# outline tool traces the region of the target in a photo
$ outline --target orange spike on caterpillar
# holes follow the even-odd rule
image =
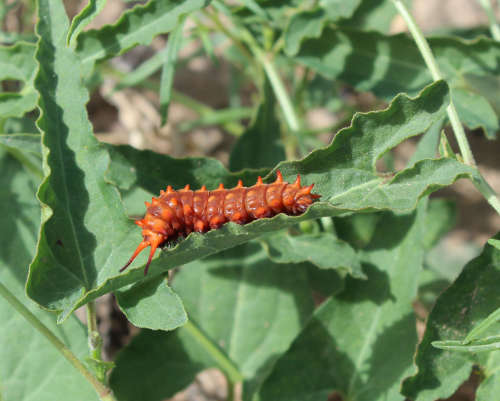
[[[275,183],[283,183],[283,178],[282,174],[280,170],[277,170],[277,177]]]
[[[159,198],[153,198],[152,203],[145,202],[147,209],[144,218],[135,222],[142,228],[143,240],[138,246],[126,264],[119,271],[124,271],[145,248],[151,247],[144,274],[147,274],[152,259],[157,248],[165,244],[170,244],[178,238],[184,237],[193,231],[204,232],[215,229],[230,221],[239,224],[246,224],[257,219],[275,216],[277,214],[298,215],[304,213],[307,209],[320,195],[311,193],[314,184],[302,187],[299,174],[293,184],[284,181],[279,169],[276,173],[276,180],[270,184],[264,184],[261,177],[258,177],[256,184],[250,187],[244,187],[240,179],[235,188],[227,189],[221,183],[216,190],[208,191],[204,184],[199,190],[191,191],[189,185],[176,192],[169,184],[166,191],[161,191]],[[207,209],[219,211],[218,214],[209,213]],[[211,207],[207,208],[207,202],[212,202]]]

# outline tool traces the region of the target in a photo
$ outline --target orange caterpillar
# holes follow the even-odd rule
[[[207,191],[205,186],[196,191],[191,191],[188,184],[183,190],[175,191],[169,185],[166,192],[162,190],[159,198],[153,198],[151,203],[145,202],[147,209],[144,218],[134,222],[141,227],[143,239],[127,263],[121,268],[120,272],[126,269],[143,249],[150,246],[150,254],[144,272],[145,276],[157,247],[180,237],[186,236],[193,231],[203,233],[213,229],[217,229],[227,222],[231,221],[240,224],[245,224],[257,219],[269,217],[282,213],[289,215],[298,215],[304,213],[311,204],[321,196],[311,193],[314,184],[302,188],[299,174],[293,184],[284,181],[281,172],[277,170],[277,180],[271,184],[264,184],[260,176],[254,186],[244,188],[241,179],[235,188],[227,189],[221,183],[217,190]]]

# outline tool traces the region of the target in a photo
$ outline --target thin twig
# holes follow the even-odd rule
[[[496,17],[490,0],[477,0],[484,9],[489,21],[489,26],[492,37],[497,41],[500,41],[500,27],[496,20]]]
[[[407,24],[409,29],[426,64],[435,82],[444,78],[439,68],[436,60],[431,50],[429,45],[420,29],[404,4],[401,0],[392,0],[395,6]],[[448,116],[462,156],[465,163],[476,168],[477,167],[461,122],[452,100],[447,109]],[[500,214],[500,201],[497,195],[478,171],[478,178],[472,180],[476,187],[494,209]]]
[[[237,25],[237,34],[232,32],[223,25],[216,13],[206,13],[216,26],[227,36],[232,39],[238,47],[246,50],[246,55],[253,61],[255,57],[263,67],[269,81],[280,106],[287,124],[296,141],[299,148],[302,153],[306,153],[306,148],[300,135],[300,122],[284,84],[272,60],[272,54],[267,54],[259,45],[248,30],[242,25]],[[251,55],[243,44],[244,42],[250,49]]]
[[[435,82],[436,81],[444,79],[436,60],[424,35],[405,5],[401,0],[392,0],[395,6],[407,24],[409,29],[424,60]],[[453,130],[459,146],[462,157],[465,163],[472,166],[476,164],[473,156],[462,125],[452,101],[450,101],[447,111]]]

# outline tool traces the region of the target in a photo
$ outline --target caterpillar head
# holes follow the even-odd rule
[[[296,181],[291,185],[296,187],[297,189],[293,199],[292,212],[297,215],[304,213],[307,209],[315,200],[320,198],[321,196],[316,194],[312,194],[311,192],[315,184],[308,185],[310,186],[301,187],[301,179],[300,175],[297,175]]]
[[[294,198],[294,202],[293,211],[295,214],[299,214],[304,213],[307,209],[315,200],[320,198],[321,196],[316,194],[312,194],[311,191],[314,185],[315,184],[310,185],[305,187],[300,188],[297,192]]]

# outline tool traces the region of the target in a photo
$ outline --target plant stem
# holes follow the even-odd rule
[[[436,60],[424,35],[412,16],[404,4],[401,0],[392,0],[395,6],[407,24],[408,28],[411,33],[420,52],[435,82],[444,78],[437,64]],[[458,143],[462,157],[465,163],[472,166],[475,166],[475,161],[473,156],[462,125],[459,119],[458,114],[454,106],[453,101],[450,101],[450,104],[447,109],[448,116]]]
[[[270,59],[271,55],[267,54],[256,44],[250,44],[250,46],[257,59],[262,65],[283,113],[283,115],[288,126],[295,139],[301,153],[305,154],[307,150],[299,131],[300,131],[301,126],[293,105],[283,82],[274,64]],[[288,155],[293,158],[295,155]]]
[[[489,21],[490,25],[490,31],[492,36],[496,41],[500,41],[500,28],[496,20],[496,17],[492,7],[491,1],[489,0],[477,0],[484,9]]]
[[[227,392],[228,392],[226,401],[234,401],[235,399],[235,383],[231,382],[228,378],[227,381]]]
[[[407,24],[409,29],[426,64],[430,71],[435,82],[444,78],[438,66],[435,58],[422,32],[404,4],[401,0],[392,0],[395,6]],[[452,100],[447,109],[448,116],[458,143],[462,157],[465,163],[469,165],[477,168],[475,161],[473,156],[464,130]],[[500,200],[495,192],[480,174],[478,170],[478,178],[472,180],[476,187],[494,209],[500,214]]]
[[[106,383],[106,369],[104,361],[102,359],[102,339],[98,330],[97,321],[97,316],[95,306],[95,302],[91,301],[86,305],[87,309],[87,317],[88,339],[88,344],[90,352],[91,359],[97,364],[94,370],[95,375],[97,379],[103,383]]]
[[[214,115],[221,111],[220,110],[216,110],[182,93],[172,90],[172,100],[184,105],[192,109],[200,115],[200,119],[209,118]],[[236,121],[226,121],[221,123],[224,129],[234,136],[239,136],[245,131],[245,127],[241,124]]]
[[[291,132],[295,137],[301,153],[306,153],[306,148],[299,133],[300,129],[300,123],[295,111],[292,103],[284,85],[274,64],[270,59],[270,55],[263,51],[248,30],[241,24],[237,26],[237,34],[230,31],[223,25],[219,19],[217,14],[207,12],[208,16],[221,31],[234,41],[238,48],[245,50],[245,54],[249,59],[253,61],[255,57],[261,64],[271,84],[271,86],[283,112],[285,120]],[[248,52],[242,41],[249,47],[254,56]],[[233,16],[233,21],[236,19]]]
[[[173,89],[172,92],[172,100],[177,102],[192,109],[203,117],[217,111],[185,94],[178,92]],[[245,129],[245,127],[236,121],[229,121],[227,122],[221,123],[225,130],[238,137]],[[157,82],[154,81],[149,78],[137,84],[138,87],[142,87],[156,92],[158,86]],[[126,74],[118,70],[109,67],[103,66],[107,73],[115,77],[119,80],[123,78]]]
[[[281,107],[288,126],[293,133],[297,133],[300,128],[300,124],[289,96],[283,83],[274,65],[266,54],[256,45],[252,50],[257,58],[262,64]]]
[[[485,198],[488,202],[500,216],[500,200],[496,193],[482,176],[478,173],[476,178],[472,180],[474,184],[479,191]]]
[[[250,108],[242,107],[236,108],[237,107],[225,109],[215,110],[211,113],[202,114],[198,119],[184,122],[178,125],[179,132],[183,132],[191,130],[198,126],[207,125],[222,125],[233,122],[235,120],[239,120],[243,118],[251,118],[254,111]],[[238,136],[242,134],[244,130],[243,128],[237,133],[231,132],[233,135]]]
[[[195,340],[204,347],[216,362],[218,366],[224,373],[228,381],[233,384],[243,381],[244,378],[238,369],[228,357],[208,339],[202,331],[189,320],[183,327],[184,330],[188,331]]]
[[[64,343],[60,341],[58,337],[54,335],[50,329],[44,324],[30,311],[0,282],[0,295],[38,331],[42,335],[77,369],[94,388],[102,401],[115,401],[110,389],[109,389],[94,376],[87,368],[72,352]]]
[[[100,359],[100,354],[102,341],[100,341],[100,336],[97,327],[97,320],[95,306],[95,301],[91,301],[86,305],[87,309],[87,320],[88,336],[89,348],[91,353],[93,357]]]
[[[300,150],[302,153],[306,153],[306,148],[299,133],[301,127],[293,105],[283,82],[274,64],[271,60],[271,55],[262,50],[250,33],[242,28],[240,33],[252,52],[263,67],[269,81],[282,110],[286,122],[291,132],[295,137]]]
[[[240,38],[228,29],[226,27],[220,20],[215,12],[204,11],[204,14],[209,17],[209,18],[219,30],[225,34],[251,63],[254,61],[252,55],[241,41]]]
[[[294,135],[301,154],[306,153],[306,148],[299,132],[300,130],[300,124],[293,105],[288,94],[284,84],[279,75],[275,67],[274,63],[272,63],[267,55],[257,46],[252,46],[252,50],[263,66],[275,95],[282,110],[286,122],[292,134]],[[293,158],[294,155],[288,155]]]

